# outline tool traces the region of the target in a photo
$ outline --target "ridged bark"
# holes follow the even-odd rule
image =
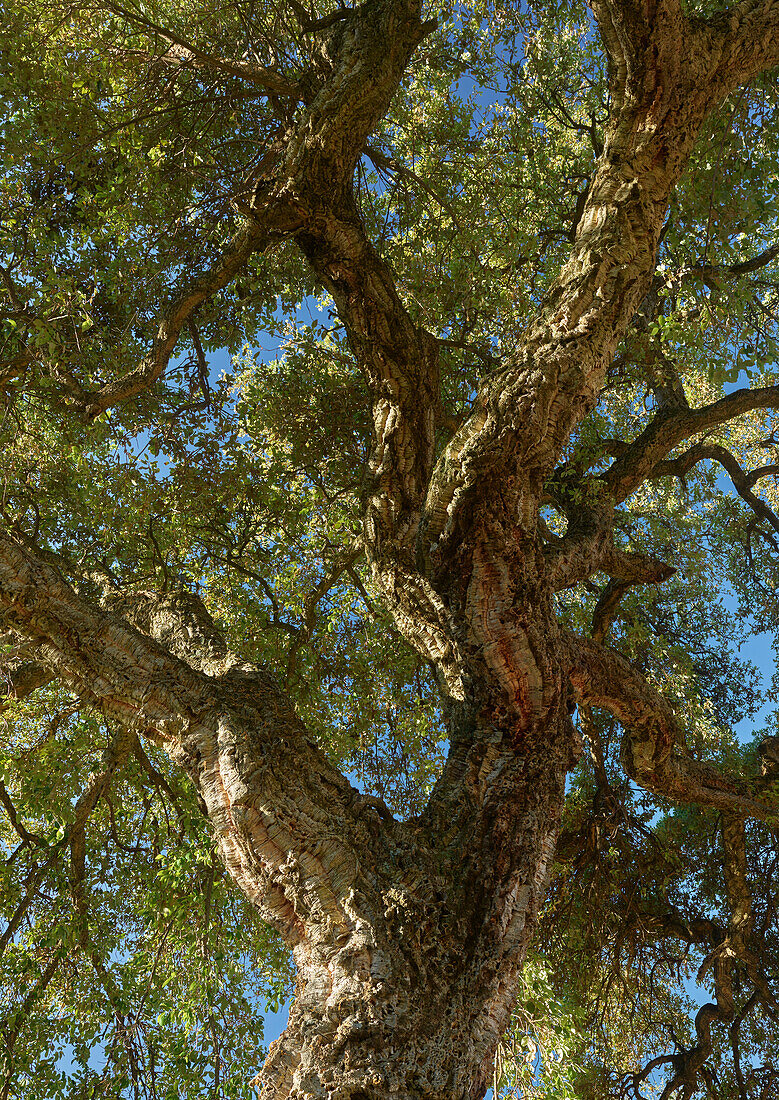
[[[659,583],[672,571],[664,563],[614,550],[613,506],[706,419],[698,409],[664,414],[603,478],[600,498],[574,516],[564,539],[547,540],[538,519],[543,487],[572,431],[598,397],[612,353],[649,287],[668,202],[707,112],[736,84],[779,60],[779,5],[748,1],[712,21],[689,21],[676,3],[594,2],[612,72],[613,117],[567,265],[513,358],[484,380],[472,414],[436,461],[435,429],[441,418],[436,341],[412,322],[385,264],[365,236],[352,193],[352,175],[368,134],[384,112],[423,29],[416,3],[374,0],[339,17],[322,37],[320,72],[301,93],[306,104],[256,185],[247,213],[251,226],[211,274],[218,290],[255,248],[290,237],[332,292],[371,394],[374,427],[363,535],[372,572],[401,633],[438,669],[447,707],[451,752],[425,811],[417,820],[396,822],[379,800],[361,796],[313,744],[273,676],[228,654],[203,605],[188,595],[125,594],[100,607],[78,596],[52,565],[19,539],[0,531],[0,605],[7,630],[32,641],[38,667],[29,686],[57,675],[118,725],[159,741],[192,778],[213,826],[221,855],[234,882],[293,946],[300,978],[288,1029],[274,1045],[256,1085],[263,1100],[476,1100],[483,1095],[542,898],[560,818],[566,772],[579,750],[570,715],[576,699],[610,708],[626,727],[625,767],[635,781],[670,798],[699,800],[737,814],[771,815],[757,798],[684,758],[669,707],[626,662],[595,642],[586,644],[560,630],[553,592],[605,568],[616,581]],[[159,375],[176,338],[166,329],[150,361],[82,402],[92,413],[131,396]],[[734,394],[705,412],[716,422],[743,410]],[[172,324],[184,323],[195,298],[182,298]]]

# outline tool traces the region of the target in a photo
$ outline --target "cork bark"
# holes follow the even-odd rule
[[[471,414],[436,459],[435,433],[442,420],[436,340],[415,325],[360,219],[351,188],[355,165],[425,30],[416,2],[373,0],[336,21],[321,36],[321,68],[303,91],[302,119],[284,135],[247,208],[249,226],[193,298],[181,298],[148,359],[131,375],[82,398],[90,415],[133,395],[161,374],[180,327],[200,299],[234,276],[248,254],[291,238],[332,293],[372,397],[373,435],[362,539],[375,580],[404,638],[436,666],[446,701],[451,751],[425,811],[417,820],[397,822],[379,801],[361,796],[317,749],[273,676],[229,653],[201,603],[187,593],[118,595],[100,607],[77,595],[52,564],[7,531],[0,532],[0,604],[6,629],[32,642],[39,667],[29,685],[59,676],[115,723],[159,742],[190,776],[202,797],[226,868],[239,888],[291,944],[300,971],[289,1024],[256,1081],[261,1100],[382,1100],[386,1097],[477,1100],[483,1095],[542,899],[560,819],[566,773],[580,752],[570,715],[576,699],[613,710],[626,729],[624,765],[634,781],[665,796],[717,806],[735,820],[772,813],[755,794],[685,758],[670,708],[629,665],[597,640],[585,642],[560,629],[553,593],[604,569],[616,582],[663,583],[672,566],[614,549],[613,510],[686,437],[750,407],[778,402],[773,390],[662,415],[602,479],[598,499],[572,513],[565,537],[549,541],[538,519],[543,490],[570,435],[598,398],[614,350],[649,289],[669,200],[707,114],[735,87],[779,61],[779,3],[747,1],[710,20],[688,18],[675,1],[597,0],[592,4],[610,65],[612,108],[607,137],[565,267],[513,356],[484,379]]]

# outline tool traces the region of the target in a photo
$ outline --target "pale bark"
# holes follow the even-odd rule
[[[0,533],[0,608],[9,627],[35,640],[50,667],[121,729],[153,737],[186,769],[206,805],[223,860],[235,883],[293,946],[299,967],[299,990],[288,1033],[272,1054],[261,1081],[265,1096],[360,1095],[481,1096],[486,1088],[492,1054],[510,1013],[516,971],[524,955],[539,908],[562,803],[566,759],[548,748],[520,756],[495,727],[486,729],[482,743],[458,758],[462,775],[447,789],[448,829],[441,833],[424,821],[402,825],[373,801],[358,794],[325,760],[309,739],[271,676],[232,657],[199,600],[187,592],[162,596],[139,592],[111,596],[108,601],[123,619],[79,598],[53,566]]]
[[[248,898],[293,946],[300,982],[288,1026],[257,1081],[262,1100],[381,1100],[391,1097],[478,1100],[486,1089],[495,1048],[512,1008],[516,981],[537,917],[559,826],[566,774],[580,750],[571,719],[574,699],[610,709],[626,728],[622,762],[631,779],[661,796],[773,821],[776,812],[760,795],[685,755],[671,707],[626,660],[603,646],[564,634],[556,616],[553,592],[605,569],[619,584],[663,582],[673,567],[615,545],[614,508],[685,438],[748,409],[775,405],[776,389],[731,395],[707,410],[673,409],[660,415],[599,480],[602,495],[586,509],[569,507],[569,533],[551,542],[538,518],[545,484],[572,432],[598,399],[613,352],[650,286],[669,199],[707,114],[733,86],[778,60],[779,4],[747,2],[709,22],[685,18],[677,4],[598,0],[594,7],[612,70],[612,111],[606,140],[565,267],[514,356],[483,380],[473,412],[436,460],[435,429],[441,418],[436,342],[415,325],[358,216],[352,186],[355,165],[425,31],[416,2],[372,0],[322,27],[320,66],[306,84],[304,106],[252,186],[247,225],[206,277],[184,291],[164,313],[151,354],[136,370],[79,399],[92,415],[147,388],[159,377],[193,309],[236,275],[253,251],[292,237],[333,296],[372,397],[373,434],[363,536],[372,571],[400,632],[437,667],[447,705],[451,751],[425,811],[418,819],[398,823],[379,801],[360,796],[314,745],[272,675],[231,655],[200,601],[188,594],[117,593],[100,607],[78,596],[50,562],[0,531],[0,609],[7,627],[35,644],[43,665],[122,729],[154,738],[188,772],[206,807],[226,869]],[[606,599],[596,629],[601,638],[614,607]]]
[[[569,636],[567,640],[568,666],[570,679],[579,700],[591,706],[603,707],[617,717],[625,730],[622,744],[621,761],[626,773],[642,787],[678,803],[688,802],[713,808],[726,813],[751,817],[773,823],[779,821],[779,809],[770,798],[762,799],[758,795],[769,786],[756,779],[739,781],[692,757],[685,750],[683,733],[667,700],[621,655],[598,642]]]

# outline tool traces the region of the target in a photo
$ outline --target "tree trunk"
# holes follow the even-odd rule
[[[348,926],[321,937],[322,929],[310,930],[293,951],[300,972],[286,1032],[271,1045],[269,1057],[256,1082],[261,1100],[380,1100],[403,1097],[431,1100],[479,1100],[489,1085],[496,1045],[508,1022],[516,991],[516,978],[532,935],[558,830],[565,776],[560,757],[543,744],[535,754],[518,761],[497,729],[479,750],[459,753],[461,772],[468,780],[461,797],[475,800],[470,808],[452,806],[454,820],[445,848],[428,847],[424,822],[392,826],[380,891],[372,899],[353,891],[347,902]],[[497,776],[504,797],[493,795]]]
[[[297,995],[286,1031],[274,1045],[257,1083],[262,1100],[421,1098],[479,1100],[489,1083],[496,1046],[508,1023],[516,992],[516,980],[534,930],[559,827],[566,774],[577,751],[551,594],[537,574],[540,545],[534,539],[502,541],[495,515],[471,548],[461,545],[460,584],[447,593],[447,602],[463,611],[453,622],[460,655],[460,700],[450,702],[448,716],[451,752],[422,817],[405,823],[381,822],[385,848],[375,864],[374,893],[351,891],[343,906],[348,919],[341,928],[308,927],[294,951],[299,970]],[[419,593],[414,585],[395,591],[396,605],[410,618]]]
[[[192,776],[229,874],[261,914],[288,939],[300,970],[290,1022],[256,1081],[262,1100],[476,1100],[484,1094],[543,894],[560,819],[566,773],[578,749],[569,713],[572,697],[610,708],[629,730],[624,754],[628,773],[649,789],[739,813],[745,797],[706,767],[677,753],[672,713],[641,675],[603,646],[573,638],[558,625],[552,594],[604,569],[613,579],[658,582],[669,574],[661,563],[614,548],[613,508],[685,434],[707,426],[690,411],[660,412],[650,427],[587,495],[565,499],[565,467],[554,470],[570,437],[599,395],[613,351],[649,288],[669,198],[708,111],[740,83],[779,60],[778,5],[749,0],[709,20],[687,18],[676,1],[592,0],[612,74],[609,130],[565,268],[513,356],[483,379],[471,413],[439,455],[435,435],[443,417],[435,336],[422,330],[406,310],[387,265],[365,235],[352,188],[355,167],[425,30],[417,0],[370,0],[323,27],[316,65],[301,83],[302,108],[246,210],[253,224],[233,241],[207,279],[173,302],[150,355],[135,371],[78,400],[91,415],[137,393],[160,376],[182,327],[198,304],[233,277],[253,251],[293,238],[334,299],[371,393],[373,428],[363,538],[374,579],[402,635],[439,670],[452,750],[423,815],[398,823],[378,799],[361,796],[313,744],[273,676],[230,655],[199,600],[184,593],[114,595],[100,607],[79,595],[25,538],[0,529],[0,611],[4,628],[33,644],[42,670],[18,678],[15,691],[57,676],[127,735],[152,737]],[[539,520],[539,508],[552,490],[569,520],[565,537],[553,538]],[[705,412],[718,423],[735,407],[725,399]]]
[[[503,596],[494,582],[479,612],[473,596],[469,621],[478,624],[461,641],[472,657],[461,677],[468,694],[449,706],[451,753],[423,816],[399,823],[379,800],[358,793],[313,744],[273,676],[230,655],[201,602],[193,594],[112,593],[100,608],[75,593],[56,569],[0,531],[0,600],[8,628],[37,640],[45,664],[133,736],[141,732],[159,742],[190,775],[214,829],[216,842],[230,876],[259,911],[291,944],[301,973],[288,1029],[273,1047],[258,1081],[261,1097],[288,1100],[372,1097],[480,1097],[486,1089],[496,1045],[509,1019],[519,969],[532,934],[557,833],[573,739],[552,620],[524,635],[516,618],[500,616]],[[507,649],[501,631],[509,628],[517,651]],[[506,570],[493,562],[489,576],[506,576]],[[510,653],[524,653],[525,666],[517,667]]]

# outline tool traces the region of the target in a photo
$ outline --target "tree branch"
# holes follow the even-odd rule
[[[441,415],[437,340],[415,325],[401,301],[390,270],[368,240],[354,203],[350,198],[334,209],[323,210],[317,218],[311,220],[296,238],[306,258],[332,294],[358,362],[364,372],[371,394],[373,409],[373,437],[368,469],[371,481],[366,508],[365,533],[374,558],[381,558],[390,542],[407,553],[414,547],[418,520],[434,459],[435,429]]]
[[[625,593],[631,585],[631,582],[609,580],[600,595],[593,611],[591,633],[593,640],[599,643],[603,642],[616,615],[618,607]]]
[[[72,838],[82,837],[87,820],[102,796],[114,772],[125,760],[134,732],[123,730],[114,736],[104,753],[101,770],[90,777],[88,784],[76,803],[73,821],[68,825],[62,838],[48,849],[48,857],[28,874],[26,880],[26,892],[10,919],[0,939],[0,957],[12,940],[26,912],[38,898],[38,889],[48,872],[56,862],[62,850],[71,845]],[[2,572],[1,549],[0,551],[0,576]],[[0,614],[3,608],[3,602],[0,596]]]
[[[185,64],[211,72],[238,78],[256,85],[265,92],[284,97],[300,98],[298,82],[291,82],[270,68],[242,59],[237,61],[216,57],[201,49],[185,37],[168,27],[161,26],[147,17],[112,2],[105,2],[100,6],[126,19],[131,23],[148,31],[169,44],[169,49],[162,55],[140,54],[148,60],[180,65]]]
[[[220,677],[234,667],[252,672],[254,666],[242,662],[230,652],[224,639],[202,601],[197,595],[183,588],[162,594],[144,590],[107,590],[101,601],[102,606],[112,614],[119,615],[138,630],[152,638],[189,666],[212,677]]]
[[[711,79],[721,98],[740,85],[746,83],[759,73],[779,64],[779,8],[774,0],[742,0],[742,2],[705,20],[696,19],[692,21],[700,39],[711,50]]]
[[[435,430],[443,415],[439,385],[438,344],[434,337],[417,326],[400,299],[391,270],[368,239],[353,195],[353,174],[368,137],[387,108],[413,50],[431,27],[419,21],[419,4],[402,0],[375,0],[351,11],[337,24],[338,64],[311,107],[305,130],[289,146],[287,174],[308,214],[295,239],[307,260],[332,295],[358,363],[364,372],[371,396],[373,428],[364,511],[364,535],[374,579],[389,602],[400,630],[417,651],[438,663],[456,691],[460,668],[454,649],[451,626],[441,598],[417,567],[416,534],[435,456]],[[262,208],[265,189],[254,200]]]
[[[11,822],[13,828],[24,845],[31,846],[45,847],[45,841],[38,835],[29,831],[21,821],[11,798],[2,778],[0,778],[0,803],[4,808]]]
[[[752,273],[767,266],[779,257],[779,244],[770,246],[748,260],[733,264],[701,264],[685,270],[682,274],[704,278],[708,276],[733,278]]]
[[[650,286],[670,195],[685,166],[704,119],[728,91],[712,75],[712,39],[719,36],[701,23],[688,21],[676,0],[649,5],[640,0],[594,0],[593,7],[611,65],[612,104],[605,148],[584,205],[570,257],[512,360],[483,379],[471,414],[438,461],[431,482],[421,528],[422,549],[434,572],[446,569],[449,543],[483,513],[498,478],[504,494],[512,493],[525,535],[534,530],[542,483],[577,423],[589,412],[600,394],[613,353]],[[762,63],[769,65],[774,54],[763,48]],[[516,471],[507,483],[505,469]]]
[[[713,1050],[711,1029],[714,1023],[724,1024],[736,1020],[730,1032],[737,1074],[741,1078],[737,1044],[738,1025],[759,1000],[772,1016],[777,1006],[752,947],[753,927],[753,911],[751,891],[747,874],[745,824],[743,816],[723,813],[720,832],[728,913],[727,933],[718,935],[712,948],[699,969],[696,981],[701,984],[710,970],[714,976],[715,1003],[704,1004],[695,1016],[696,1043],[689,1049],[683,1049],[671,1059],[674,1070],[662,1093],[663,1097],[671,1098],[679,1087],[695,1088],[699,1074],[705,1074],[705,1065]],[[734,980],[737,961],[745,968],[755,990],[740,1013],[736,1017]],[[680,934],[673,930],[671,921],[670,934]]]
[[[779,822],[779,806],[755,797],[753,791],[759,785],[754,781],[748,785],[718,772],[713,767],[684,754],[682,733],[670,705],[623,656],[603,645],[568,634],[565,639],[568,656],[568,672],[578,698],[591,706],[602,707],[614,715],[624,728],[621,756],[622,765],[629,777],[646,789],[673,802],[692,803],[731,814],[751,817],[774,824]]]
[[[571,509],[571,529],[564,537],[554,540],[545,550],[547,576],[553,589],[557,591],[573,586],[598,572],[606,572],[611,578],[628,583],[662,583],[676,572],[675,568],[649,555],[622,549],[614,545],[613,509],[609,507]]]
[[[116,983],[104,963],[101,955],[89,931],[88,896],[86,885],[86,842],[85,827],[88,816],[102,797],[107,796],[114,773],[126,763],[136,737],[134,729],[124,727],[112,736],[103,755],[101,770],[92,778],[89,788],[76,805],[76,822],[69,830],[70,864],[69,874],[71,894],[75,911],[78,943],[85,957],[89,961],[110,1004],[116,1021],[116,1028],[126,1052],[133,1080],[138,1076],[131,1034],[126,1021]]]
[[[375,434],[370,463],[373,484],[367,509],[366,534],[377,556],[391,539],[404,547],[408,558],[433,459],[435,424],[441,413],[436,340],[416,327],[401,302],[390,271],[366,237],[353,197],[353,175],[368,136],[387,109],[413,50],[431,27],[420,22],[418,0],[374,0],[344,12],[327,43],[329,73],[294,127],[281,138],[275,162],[258,169],[248,186],[252,199],[244,206],[251,221],[233,240],[213,269],[181,294],[163,316],[151,354],[130,374],[83,398],[93,417],[114,402],[136,395],[161,376],[182,329],[200,303],[230,282],[251,254],[293,234],[314,270],[333,294],[359,363],[364,368],[373,397]],[[172,41],[170,33],[142,18],[141,22]],[[195,47],[178,36],[175,45],[192,51]]]
[[[369,466],[371,482],[367,495],[365,533],[375,561],[401,550],[410,566],[419,513],[433,464],[435,423],[441,418],[437,340],[416,326],[399,297],[391,270],[367,238],[353,194],[353,173],[371,132],[385,111],[414,49],[431,27],[419,21],[420,5],[414,0],[376,0],[348,12],[338,26],[349,27],[354,39],[340,34],[339,66],[312,105],[306,133],[306,145],[316,149],[308,164],[295,167],[295,178],[310,217],[295,238],[307,260],[332,295],[358,362],[364,372],[371,394],[374,430]]]
[[[34,661],[26,661],[18,665],[10,667],[0,664],[0,676],[5,680],[5,684],[0,683],[4,690],[0,690],[1,701],[4,694],[6,698],[19,699],[25,698],[41,687],[46,686],[55,678],[50,669],[40,662]],[[0,714],[4,708],[0,700]]]
[[[779,407],[779,386],[738,390],[707,406],[696,409],[672,407],[661,410],[633,442],[627,445],[609,469],[600,478],[617,504],[622,502],[656,471],[665,472],[658,466],[675,447],[686,439],[727,422],[742,414],[760,409],[771,409]],[[681,462],[676,469],[684,469]]]
[[[0,1023],[0,1033],[2,1034],[4,1047],[0,1061],[0,1067],[4,1075],[3,1086],[0,1092],[0,1100],[8,1100],[13,1082],[14,1071],[13,1052],[17,1041],[32,1008],[45,991],[64,960],[58,952],[54,951],[42,972],[19,1006],[8,1013]]]
[[[156,637],[145,636],[124,619],[111,615],[77,595],[54,568],[0,530],[0,614],[9,628],[34,640],[48,666],[120,727],[142,732],[159,741],[188,772],[205,803],[222,856],[232,877],[259,910],[293,942],[300,941],[304,921],[310,938],[331,925],[349,927],[348,899],[357,887],[366,898],[374,895],[377,870],[370,853],[378,854],[386,840],[386,830],[400,828],[396,822],[383,822],[375,809],[361,803],[359,795],[310,740],[287,699],[270,674],[241,662],[230,654],[198,599],[171,592],[156,603],[146,593],[126,596],[124,607]]]
[[[779,473],[779,465],[766,466],[747,474],[742,469],[735,457],[722,445],[700,445],[698,449],[701,458],[715,460],[726,470],[737,492],[758,517],[779,533],[779,519],[770,507],[753,492],[752,488],[762,477]]]
[[[295,216],[287,208],[269,212],[262,225],[259,221],[246,224],[237,232],[208,271],[185,286],[163,312],[148,356],[132,371],[92,392],[83,390],[76,396],[89,418],[93,419],[110,407],[128,400],[149,389],[162,375],[176,346],[182,330],[201,304],[230,283],[254,253],[265,251],[291,230],[295,223]]]

